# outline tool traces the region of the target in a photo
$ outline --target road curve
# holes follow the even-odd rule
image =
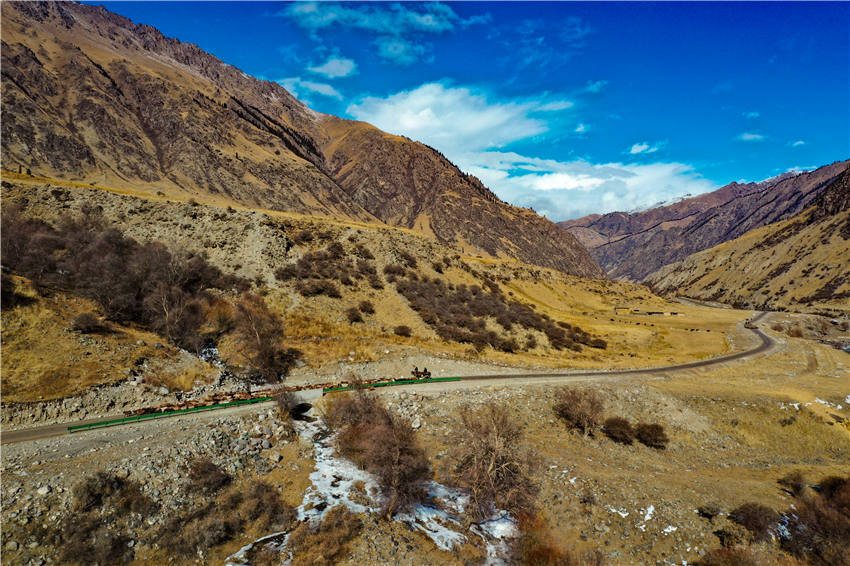
[[[711,366],[747,358],[766,352],[775,345],[775,341],[758,328],[751,328],[750,330],[760,338],[762,344],[750,350],[703,360],[681,364],[649,368],[642,368],[618,370],[601,370],[555,373],[551,372],[520,374],[496,374],[469,376],[463,376],[461,381],[508,380],[515,380],[541,378],[550,378],[605,377],[613,377],[626,375],[657,374]],[[102,422],[105,418],[98,419],[48,425],[18,430],[0,432],[0,444],[7,444],[19,442],[30,441],[67,434],[67,426]],[[762,312],[750,321],[754,323],[759,321],[768,313]],[[226,413],[233,409],[219,409],[216,414]]]

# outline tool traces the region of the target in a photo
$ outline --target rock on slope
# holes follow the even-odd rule
[[[768,225],[715,247],[692,255],[682,261],[669,265],[650,275],[647,280],[653,288],[662,292],[763,308],[780,308],[826,310],[850,312],[850,200],[850,167],[821,192],[804,212],[788,220]]]
[[[771,223],[790,218],[805,209],[829,183],[845,169],[850,161],[844,161],[821,167],[815,171],[798,175],[786,174],[761,183],[738,184],[733,183],[713,192],[691,198],[666,206],[635,213],[616,212],[601,216],[595,215],[560,223],[561,227],[567,229],[589,248],[591,253],[612,278],[639,281],[663,266],[683,259],[689,255],[738,237],[749,231]]]
[[[314,112],[277,84],[252,78],[190,44],[167,38],[150,26],[138,25],[101,7],[62,3],[5,2],[2,6],[3,167],[83,182],[208,201],[374,222],[419,230],[467,252],[509,257],[587,277],[605,276],[597,264],[575,238],[531,211],[506,205],[474,178],[463,173],[435,150],[402,137],[389,135],[369,125]]]

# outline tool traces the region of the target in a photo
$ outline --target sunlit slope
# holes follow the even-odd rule
[[[494,257],[509,257],[587,277],[603,277],[601,269],[574,237],[529,210],[514,208],[501,201],[475,178],[466,175],[435,150],[409,139],[389,135],[369,125],[315,113],[275,82],[256,80],[193,45],[165,37],[150,26],[138,25],[103,8],[78,4],[5,2],[2,6],[3,109],[2,136],[3,167],[7,170],[178,198],[359,221],[379,222],[420,231],[442,243]]]
[[[657,291],[702,299],[721,301],[746,307],[823,311],[850,311],[850,200],[850,172],[844,171],[806,211],[792,219],[766,226],[708,250],[694,254],[682,261],[665,267],[650,276],[647,280]]]

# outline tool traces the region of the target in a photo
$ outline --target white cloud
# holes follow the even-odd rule
[[[421,44],[412,42],[400,37],[386,36],[376,38],[374,43],[378,48],[378,55],[385,60],[401,65],[409,65],[415,62],[421,58],[427,50],[425,46]]]
[[[754,119],[760,117],[760,113],[756,111],[751,111],[749,112],[745,112],[742,114],[745,118],[750,119]]]
[[[456,160],[462,169],[477,176],[502,199],[516,205],[533,207],[537,212],[557,221],[579,217],[587,214],[643,209],[687,195],[699,194],[715,190],[717,186],[703,178],[688,165],[674,162],[663,162],[646,164],[620,163],[593,164],[584,160],[565,161],[545,160],[525,157],[514,153],[492,151],[462,156]]]
[[[387,131],[409,137],[435,147],[465,171],[478,177],[502,199],[516,205],[530,207],[554,220],[573,218],[594,212],[607,212],[647,207],[687,194],[699,194],[718,188],[694,171],[689,165],[680,163],[610,163],[594,164],[584,160],[563,161],[526,156],[502,149],[510,144],[546,133],[550,125],[540,116],[552,116],[541,112],[547,104],[528,101],[493,101],[491,96],[471,88],[429,82],[414,89],[393,94],[383,98],[367,97],[349,106],[347,110],[352,117],[370,122]]]
[[[340,100],[342,99],[342,94],[329,84],[304,80],[296,77],[279,79],[276,82],[285,88],[296,97],[304,101],[309,100],[310,94],[318,94]]]
[[[522,102],[490,103],[485,94],[463,87],[446,86],[442,83],[427,83],[409,91],[403,91],[384,98],[370,97],[364,98],[348,107],[347,112],[355,118],[369,122],[391,133],[402,134],[440,149],[444,152],[455,152],[502,147],[509,143],[545,132],[547,128],[544,122],[530,115],[537,109],[536,103]]]
[[[540,105],[537,109],[539,111],[548,112],[552,112],[559,111],[571,108],[575,105],[573,102],[566,100],[557,100],[551,102]]]
[[[803,140],[797,140],[792,142],[791,143],[790,141],[788,145],[792,147],[800,147],[808,144],[807,143],[807,142]]]
[[[766,140],[766,136],[759,134],[752,133],[748,132],[744,132],[735,137],[738,141],[749,142],[760,142]]]
[[[577,133],[583,133],[587,132],[589,128],[590,127],[583,123],[580,123],[575,127],[574,132]]]
[[[604,87],[608,84],[609,81],[599,80],[597,81],[588,82],[588,83],[585,89],[588,92],[594,93],[598,93],[602,91]]]
[[[628,153],[633,155],[640,154],[645,154],[654,153],[658,151],[659,147],[653,145],[648,142],[639,142],[632,145],[628,152]]]
[[[320,40],[319,30],[337,26],[361,30],[374,35],[379,57],[398,64],[411,64],[420,58],[427,50],[426,46],[412,38],[430,34],[438,34],[489,22],[491,18],[489,14],[475,15],[467,19],[460,18],[450,6],[436,2],[414,7],[402,4],[373,4],[361,5],[318,2],[295,3],[275,14],[293,20],[301,27],[310,31],[314,39]]]
[[[330,79],[345,77],[349,76],[357,72],[357,66],[354,60],[337,56],[332,56],[324,63],[320,65],[307,68],[311,72],[322,75]]]

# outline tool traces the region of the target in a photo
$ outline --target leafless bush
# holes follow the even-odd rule
[[[412,331],[409,326],[403,325],[398,326],[394,327],[393,331],[396,335],[404,337],[409,337],[412,335]]]
[[[253,372],[263,377],[266,381],[277,382],[285,377],[300,357],[300,351],[291,348],[283,349],[281,343],[284,334],[283,325],[279,317],[270,311],[261,296],[245,292],[236,305],[236,311],[234,316],[235,336],[240,348],[240,353]]]
[[[106,327],[94,313],[82,313],[73,318],[71,328],[74,330],[84,334],[92,334],[104,331]]]
[[[332,430],[337,430],[336,445],[341,454],[375,476],[385,500],[383,511],[388,517],[421,500],[425,495],[425,482],[430,478],[431,470],[424,452],[409,421],[388,410],[375,395],[363,390],[358,390],[328,400],[323,416],[324,423]]]
[[[363,319],[362,315],[359,309],[355,307],[351,307],[346,310],[346,317],[349,323],[362,323]]]
[[[191,462],[189,468],[190,490],[203,492],[209,494],[216,492],[230,482],[230,476],[208,458],[198,458]]]
[[[279,528],[288,526],[294,518],[294,511],[282,501],[276,489],[264,482],[255,480],[247,486],[234,486],[216,501],[171,517],[158,531],[155,540],[168,551],[181,556],[204,555],[210,548],[226,542],[245,530],[248,524],[253,524],[259,531],[265,531],[273,526]]]
[[[417,262],[416,258],[409,253],[402,250],[399,255],[403,261],[409,268],[414,269],[417,267]]]
[[[496,509],[506,510],[515,516],[532,512],[538,489],[531,477],[539,463],[535,453],[524,444],[522,428],[512,420],[513,411],[509,407],[491,402],[476,410],[468,409],[461,412],[461,422],[458,428],[458,437],[453,454],[453,481],[459,486],[470,491],[470,513],[473,518],[480,519],[488,516]]]
[[[850,555],[847,551],[847,542],[850,538],[850,475],[846,478],[836,477],[826,478],[819,483],[820,492],[815,496],[804,492],[796,498],[794,511],[786,513],[788,536],[782,539],[781,543],[783,548],[794,556],[817,566],[850,566]]]
[[[338,287],[333,282],[326,280],[320,280],[318,281],[299,281],[296,286],[296,291],[303,296],[310,297],[324,295],[330,298],[341,298],[341,294]]]
[[[753,540],[758,542],[768,540],[772,530],[779,521],[779,514],[775,511],[759,503],[750,502],[741,505],[729,513],[729,519],[747,529],[750,533]]]
[[[635,436],[640,442],[649,447],[657,449],[665,449],[669,439],[664,430],[663,425],[656,423],[652,424],[642,423],[635,426]]]
[[[292,237],[293,242],[297,245],[300,245],[311,242],[315,239],[313,235],[309,230],[302,230],[295,233]]]
[[[536,516],[522,516],[519,522],[519,536],[512,540],[511,549],[513,563],[531,566],[601,566],[605,565],[604,556],[600,551],[589,551],[581,553],[570,552],[559,545],[550,533],[549,529],[544,520]]]
[[[261,480],[253,480],[246,489],[242,489],[238,492],[241,497],[239,512],[240,517],[247,522],[252,522],[262,530],[266,530],[274,525],[285,525],[294,519],[294,511],[281,498],[276,488]]]
[[[374,304],[371,301],[365,300],[360,302],[358,307],[361,312],[365,314],[374,314],[375,312]]]
[[[613,417],[605,420],[603,427],[604,434],[609,438],[614,441],[625,445],[629,445],[633,444],[635,433],[633,428],[628,420],[620,417]]]
[[[797,496],[801,495],[807,486],[806,480],[803,474],[799,470],[788,474],[778,480],[778,484],[788,489],[788,490],[792,495]]]
[[[596,391],[589,389],[578,389],[565,387],[558,390],[555,395],[555,402],[553,409],[556,415],[566,423],[568,427],[581,430],[585,436],[592,433],[598,426],[604,410],[602,399]]]
[[[711,521],[721,513],[721,509],[719,505],[715,503],[708,503],[697,508],[697,513],[702,517],[707,519]]]
[[[320,524],[312,526],[308,523],[303,523],[292,532],[288,540],[288,544],[293,553],[292,566],[332,566],[340,562],[347,547],[349,541],[353,540],[362,530],[362,521],[345,507],[340,505],[332,508],[327,511]]]

